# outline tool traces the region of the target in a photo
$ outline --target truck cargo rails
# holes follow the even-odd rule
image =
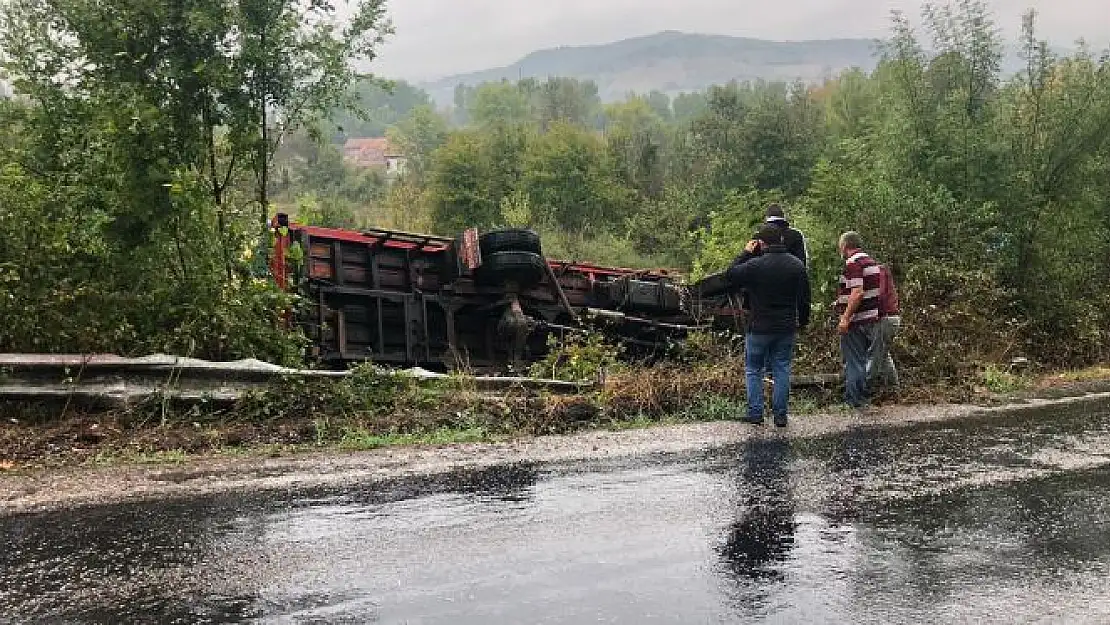
[[[395,366],[420,366],[431,369],[518,370],[546,354],[550,335],[598,330],[624,346],[629,354],[652,358],[662,354],[709,318],[696,299],[696,290],[683,285],[674,273],[663,270],[637,270],[545,259],[539,235],[528,229],[506,229],[480,233],[473,228],[454,238],[376,229],[354,231],[295,224],[281,213],[270,222],[275,239],[269,267],[278,284],[303,296],[295,318],[311,341],[311,356],[332,367],[368,360]]]

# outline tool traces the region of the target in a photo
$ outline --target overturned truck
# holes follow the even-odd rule
[[[300,225],[279,214],[271,224],[275,239],[270,268],[280,287],[297,290],[304,299],[294,318],[312,342],[312,356],[327,365],[338,367],[365,360],[394,365],[444,369],[502,370],[522,367],[547,353],[549,336],[595,330],[624,345],[628,353],[651,359],[662,355],[691,332],[735,313],[719,275],[692,286],[683,285],[673,273],[662,270],[637,270],[545,259],[539,235],[528,229],[507,229],[480,233],[471,228],[456,238],[374,229],[355,231]]]

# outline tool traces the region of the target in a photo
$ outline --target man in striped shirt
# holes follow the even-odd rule
[[[840,316],[838,327],[845,370],[845,401],[854,408],[861,409],[866,407],[868,400],[867,377],[867,366],[868,356],[875,338],[879,320],[880,266],[862,250],[862,239],[858,232],[850,231],[841,235],[837,247],[846,264],[840,278],[836,308]]]

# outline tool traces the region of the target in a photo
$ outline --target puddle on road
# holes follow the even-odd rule
[[[0,519],[0,622],[321,623],[690,623],[795,622],[823,623],[1110,622],[1110,502],[1103,492],[1110,479],[1110,414],[1072,411],[889,431],[864,429],[816,439],[763,439],[699,454],[548,466],[520,465],[357,487],[142,503]]]

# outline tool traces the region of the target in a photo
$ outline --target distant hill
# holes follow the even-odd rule
[[[643,93],[655,89],[670,93],[700,90],[732,80],[791,80],[818,81],[851,67],[873,68],[877,61],[877,41],[865,39],[842,39],[784,42],[716,35],[691,34],[668,31],[602,45],[563,47],[533,52],[510,66],[451,76],[421,85],[439,104],[450,104],[457,84],[476,85],[484,82],[536,77],[562,76],[594,81],[597,85],[604,100],[620,100],[630,91]]]

